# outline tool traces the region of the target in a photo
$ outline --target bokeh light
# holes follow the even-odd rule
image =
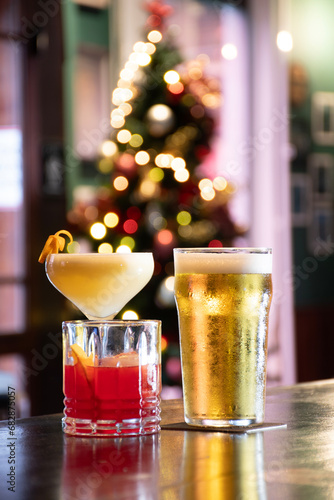
[[[227,44],[224,44],[221,50],[221,53],[224,59],[225,58],[227,60],[233,60],[237,58],[238,52],[237,48],[234,44],[230,43],[225,43]]]
[[[210,201],[214,199],[216,194],[214,189],[209,187],[204,187],[204,189],[202,189],[200,194],[203,200],[204,199],[206,201]]]
[[[125,69],[131,70],[133,72],[137,71],[138,67],[139,67],[138,64],[132,61],[127,61],[125,64]]]
[[[123,154],[119,156],[118,161],[118,166],[123,169],[127,170],[128,169],[132,169],[135,165],[135,160],[132,154],[127,153],[123,153]]]
[[[161,352],[163,352],[167,349],[168,345],[168,340],[165,338],[167,337],[161,336]]]
[[[165,283],[165,287],[170,291],[174,291],[174,283],[175,279],[174,276],[170,276],[166,278]]]
[[[133,70],[128,68],[124,68],[120,73],[120,76],[122,80],[128,81],[132,81],[134,77],[134,72]],[[135,66],[137,64],[133,63],[131,63]]]
[[[122,318],[124,320],[138,320],[139,318],[138,314],[135,311],[131,310],[127,310],[123,313]]]
[[[221,103],[221,96],[217,94],[213,93],[206,93],[201,99],[202,102],[205,107],[209,108],[214,109],[219,107]]]
[[[128,103],[124,103],[120,105],[118,109],[123,113],[124,113],[124,117],[125,116],[129,115],[132,111],[132,106]]]
[[[122,238],[120,244],[128,247],[132,250],[134,249],[135,245],[135,241],[132,237],[128,236],[126,236]]]
[[[105,225],[101,223],[97,222],[90,227],[90,233],[93,238],[98,240],[104,238],[105,234],[106,236],[107,229]]]
[[[203,190],[205,188],[211,188],[211,190],[213,186],[213,182],[210,179],[206,178],[204,178],[200,180],[198,184],[200,190]]]
[[[163,217],[159,211],[154,211],[150,213],[148,218],[150,223],[156,230],[165,229],[167,226],[167,220]]]
[[[191,237],[192,233],[193,233],[193,229],[191,225],[181,226],[181,224],[178,228],[178,232],[179,236],[186,239]]]
[[[170,84],[168,85],[168,89],[171,93],[176,95],[181,94],[184,90],[184,86],[181,82],[177,82],[174,84]]]
[[[123,227],[124,231],[129,234],[132,234],[136,232],[138,228],[138,223],[133,219],[129,219],[124,222]]]
[[[157,167],[155,167],[151,169],[149,173],[149,177],[152,181],[156,182],[160,182],[164,177],[164,172],[161,168]]]
[[[149,116],[150,120],[163,121],[170,119],[172,115],[172,112],[170,107],[164,104],[157,104],[150,107],[149,112]]]
[[[159,231],[159,232],[157,236],[158,242],[163,245],[169,245],[173,240],[173,235],[171,231],[167,229],[166,229]]]
[[[203,117],[205,113],[204,107],[202,105],[198,104],[197,104],[193,106],[192,106],[190,110],[191,115],[196,119],[199,119]]]
[[[121,88],[117,87],[113,92],[112,97],[112,103],[116,106],[128,101],[133,98],[133,93],[130,89],[126,88]]]
[[[85,218],[89,221],[93,221],[96,220],[97,217],[99,212],[97,207],[93,205],[90,205],[85,209],[84,214]]]
[[[131,248],[129,246],[125,245],[121,245],[116,249],[116,253],[124,253],[126,254],[131,253]]]
[[[188,170],[184,168],[185,169],[178,169],[174,174],[174,178],[179,182],[185,182],[189,179],[190,175],[189,171]]]
[[[188,72],[190,78],[194,80],[199,80],[202,76],[203,74],[200,66],[199,65],[197,66],[198,65],[191,67]]]
[[[111,228],[116,227],[119,221],[119,218],[117,214],[113,212],[108,212],[104,217],[104,223],[107,227]]]
[[[277,34],[277,36],[276,40],[277,46],[282,52],[289,52],[292,50],[293,46],[293,39],[291,33],[287,31],[283,30]]]
[[[104,156],[110,157],[117,153],[118,149],[118,148],[115,142],[111,141],[107,140],[109,141],[104,141],[101,146],[101,151]]]
[[[158,167],[165,168],[170,168],[172,162],[174,158],[171,154],[160,153],[162,154],[158,154],[155,158],[155,163]]]
[[[138,165],[143,165],[147,164],[150,160],[150,155],[145,151],[138,151],[135,156],[135,160]]]
[[[170,70],[165,73],[163,79],[164,77],[165,82],[169,84],[175,84],[180,80],[180,76],[178,72],[174,70]]]
[[[176,170],[181,169],[186,167],[186,163],[184,159],[180,157],[177,157],[173,159],[171,163],[171,168],[176,171]]]
[[[149,42],[146,42],[146,52],[150,55],[152,55],[156,50],[156,48],[154,44]]]
[[[213,181],[213,187],[218,191],[223,191],[227,186],[227,182],[225,178],[220,176],[217,176]]]
[[[116,128],[121,128],[125,124],[125,120],[123,116],[117,115],[115,115],[111,117],[111,122],[110,122],[112,127],[118,129]]]
[[[119,176],[115,178],[113,182],[114,188],[119,191],[123,191],[127,188],[129,183],[126,177],[122,176]]]
[[[146,43],[142,41],[137,41],[133,46],[133,51],[138,53],[142,53],[146,52]]]
[[[117,134],[117,139],[119,143],[125,144],[129,142],[132,136],[130,131],[125,129],[121,129]]]
[[[79,242],[74,240],[71,244],[70,242],[67,246],[67,249],[68,253],[80,253],[80,244]]]
[[[107,243],[102,243],[98,248],[98,253],[102,253],[106,254],[113,253],[113,248],[111,244]]]
[[[113,168],[114,165],[112,160],[110,158],[106,157],[107,158],[103,158],[98,162],[97,167],[100,172],[104,174],[107,174],[111,172]]]
[[[142,145],[143,141],[143,137],[139,134],[133,134],[129,141],[129,144],[133,147],[138,147]]]
[[[221,241],[216,239],[213,240],[212,239],[208,245],[208,247],[223,247],[223,245]]]
[[[144,52],[146,53],[137,53],[136,56],[135,61],[136,61],[138,65],[143,67],[148,65],[151,61],[151,57],[148,53]]]
[[[140,193],[145,197],[149,198],[155,195],[157,190],[157,186],[156,182],[155,182],[150,179],[144,179],[141,184],[140,187]]]
[[[190,223],[192,219],[191,214],[187,211],[181,211],[178,213],[176,218],[178,223],[183,226],[190,224]]]
[[[147,38],[150,42],[155,43],[157,43],[161,41],[162,39],[162,33],[157,30],[153,30],[148,33]]]

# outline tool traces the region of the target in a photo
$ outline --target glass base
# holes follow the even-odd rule
[[[234,427],[238,426],[239,427],[246,427],[250,425],[260,423],[256,418],[250,419],[226,419],[228,420],[221,419],[217,420],[217,419],[193,418],[188,418],[190,417],[185,416],[185,422],[191,426],[204,427],[215,427],[219,428]]]
[[[88,419],[79,419],[63,416],[62,423],[63,432],[70,435],[77,436],[106,437],[116,437],[137,436],[154,434],[160,431],[160,417],[150,417],[139,419],[132,419],[124,420],[120,422],[103,420],[94,422]]]

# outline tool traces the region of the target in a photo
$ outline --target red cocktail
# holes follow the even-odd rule
[[[65,365],[64,370],[65,417],[76,420],[76,428],[84,434],[90,433],[84,420],[90,420],[89,426],[92,433],[96,434],[93,429],[95,423],[99,428],[99,433],[110,434],[125,434],[140,433],[140,427],[143,427],[143,418],[146,426],[145,434],[149,434],[150,420],[152,421],[152,432],[155,432],[156,421],[160,414],[159,404],[160,384],[160,365],[128,366],[90,366],[84,367],[80,362],[73,365]]]
[[[159,430],[160,414],[160,394],[161,390],[160,359],[155,353],[148,354],[149,350],[150,338],[147,332],[142,332],[134,343],[137,347],[137,351],[131,349],[126,352],[115,354],[98,355],[92,351],[89,356],[78,343],[65,346],[67,354],[64,358],[64,381],[63,388],[65,397],[64,420],[64,431],[69,434],[101,436],[139,435],[151,434]],[[110,322],[109,327],[111,332],[117,322]],[[133,326],[131,339],[135,339],[135,326]]]

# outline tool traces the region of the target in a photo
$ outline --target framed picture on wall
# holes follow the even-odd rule
[[[293,173],[291,176],[291,192],[292,198],[291,202],[292,214],[292,222],[293,226],[298,227],[307,226],[311,223],[312,215],[312,186],[311,179],[309,175],[304,173]]]
[[[315,153],[308,156],[308,168],[312,183],[313,201],[331,202],[333,198],[333,181],[334,159],[333,155],[319,153]]]
[[[319,204],[314,208],[312,216],[312,222],[308,234],[308,243],[310,251],[316,255],[326,255],[332,253],[332,246],[328,242],[332,240],[333,230],[333,215],[332,204],[326,203]]]
[[[315,142],[322,145],[334,145],[334,92],[315,92],[312,97],[311,118],[311,123],[312,135]]]

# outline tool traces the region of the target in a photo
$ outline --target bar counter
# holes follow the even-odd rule
[[[206,500],[325,499],[334,497],[334,380],[322,381],[268,389],[266,404],[266,421],[288,425],[250,433],[235,433],[164,429],[158,434],[149,436],[121,438],[81,438],[64,435],[61,428],[61,414],[16,420],[15,431],[9,429],[7,421],[0,422],[0,443],[1,499],[30,500],[92,500],[127,499]],[[183,422],[182,400],[162,401],[162,426]],[[14,490],[9,490],[10,484],[11,477]],[[15,463],[9,463],[14,457]]]

